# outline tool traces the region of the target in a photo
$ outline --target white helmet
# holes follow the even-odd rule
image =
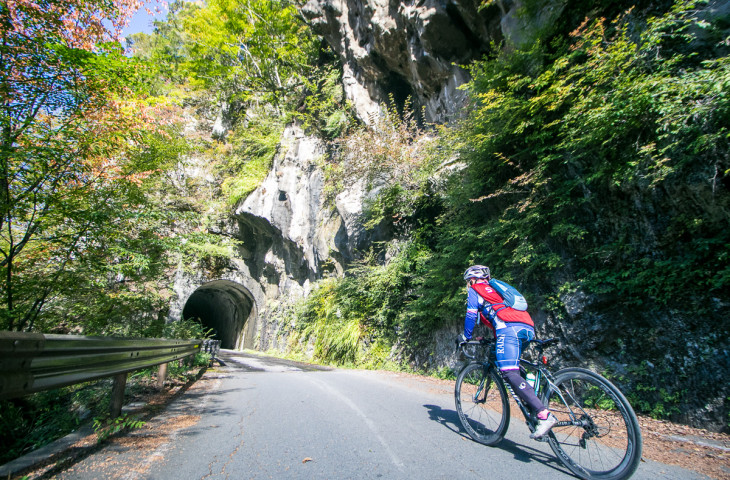
[[[469,267],[464,274],[464,280],[468,280],[472,278],[485,279],[490,279],[490,271],[489,267],[484,266],[480,265],[474,265]]]

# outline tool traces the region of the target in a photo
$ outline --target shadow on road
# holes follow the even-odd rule
[[[429,410],[429,415],[430,419],[439,423],[440,423],[450,430],[463,436],[466,438],[471,439],[461,425],[457,412],[445,409],[437,405],[425,405],[423,406]]]
[[[534,448],[518,444],[506,438],[494,446],[484,448],[496,448],[511,453],[517,461],[528,463],[536,460],[544,464],[557,471],[571,475],[554,456]],[[430,419],[439,423],[454,432],[469,440],[474,441],[463,428],[456,411],[442,408],[441,406],[428,404],[423,406],[428,410]]]

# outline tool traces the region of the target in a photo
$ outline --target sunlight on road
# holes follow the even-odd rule
[[[302,371],[302,369],[293,366],[281,365],[277,365],[269,363],[265,363],[257,359],[246,357],[231,356],[229,360],[240,364],[255,370],[258,370],[272,372]]]

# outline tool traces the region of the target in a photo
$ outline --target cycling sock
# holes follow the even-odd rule
[[[538,419],[542,420],[546,420],[548,417],[550,413],[548,409],[544,409],[537,414]]]

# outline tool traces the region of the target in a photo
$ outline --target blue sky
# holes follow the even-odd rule
[[[161,6],[162,13],[157,15],[149,15],[143,6],[132,18],[128,27],[123,30],[122,37],[133,33],[145,32],[143,33],[151,33],[153,29],[152,22],[155,20],[163,20],[166,15],[167,8]],[[154,11],[154,6],[159,3],[156,1],[148,1],[147,6]]]

